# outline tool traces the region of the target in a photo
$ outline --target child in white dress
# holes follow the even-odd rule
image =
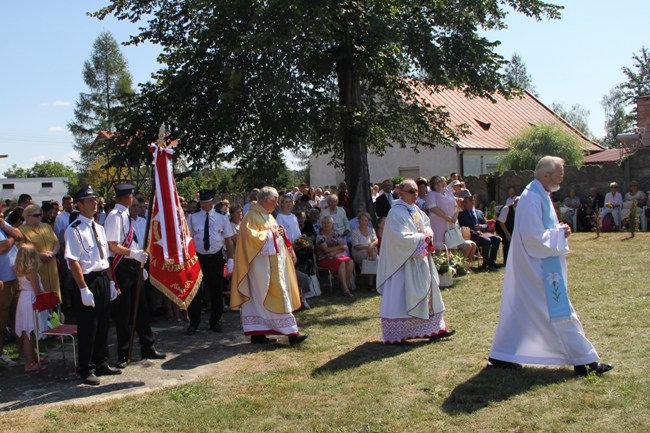
[[[38,363],[34,339],[39,337],[34,335],[35,331],[34,319],[32,305],[36,298],[36,295],[44,291],[38,271],[40,264],[40,260],[37,250],[30,244],[22,244],[18,251],[15,262],[14,269],[18,278],[19,288],[19,296],[16,309],[15,326],[15,333],[19,337],[25,361],[25,371],[36,371],[41,369],[43,364],[48,362],[43,356]],[[46,329],[46,312],[38,313],[39,329],[43,330]]]

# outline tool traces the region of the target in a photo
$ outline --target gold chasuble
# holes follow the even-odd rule
[[[251,291],[249,275],[254,260],[260,260],[266,258],[269,262],[269,283],[263,303],[264,307],[269,311],[277,314],[290,313],[300,308],[301,304],[299,288],[294,265],[283,238],[275,239],[274,246],[277,253],[268,256],[260,254],[268,240],[269,228],[276,232],[279,227],[273,215],[257,203],[253,202],[249,211],[242,220],[237,240],[234,262],[234,268],[231,282],[232,286],[230,300],[230,308],[237,308],[251,299]]]

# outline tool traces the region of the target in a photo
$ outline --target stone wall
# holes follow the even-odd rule
[[[565,166],[565,175],[562,187],[554,196],[558,199],[562,199],[568,195],[570,189],[574,187],[578,196],[585,197],[592,186],[597,187],[599,192],[603,195],[609,191],[609,182],[616,181],[619,185],[619,191],[623,193],[628,192],[628,183],[632,180],[637,180],[642,190],[646,192],[650,190],[650,148],[643,148],[630,155],[620,164],[612,163],[600,165],[587,165],[579,169],[574,166]],[[499,205],[505,201],[508,186],[514,186],[518,195],[533,178],[533,171],[507,171],[496,178],[496,189],[494,198]],[[467,188],[474,194],[480,194],[485,201],[491,196],[487,183],[488,175],[482,175],[478,177],[469,176],[465,180]]]

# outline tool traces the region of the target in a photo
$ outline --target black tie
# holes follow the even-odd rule
[[[206,216],[204,228],[204,248],[206,253],[208,253],[210,249],[210,242],[209,221],[209,214],[210,213],[206,212]]]
[[[92,230],[96,244],[99,250],[100,257],[102,260],[106,258],[105,257],[103,249],[100,243],[99,242],[98,236],[95,225],[95,224],[94,220],[91,224]]]

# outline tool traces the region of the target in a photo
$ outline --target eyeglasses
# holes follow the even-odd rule
[[[417,192],[417,190],[415,189],[412,189],[408,190],[402,190],[403,192],[412,194],[416,194]]]
[[[29,215],[32,217],[39,217],[39,219],[42,215],[40,212],[39,214],[35,214]]]
[[[614,187],[610,187],[610,189],[616,189],[619,187],[612,186]]]

